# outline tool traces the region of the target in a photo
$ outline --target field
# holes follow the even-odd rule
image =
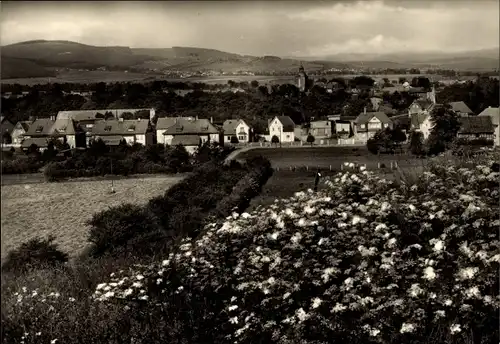
[[[294,166],[298,168],[307,166],[311,169],[319,168],[324,169],[329,169],[330,165],[335,169],[340,169],[341,164],[345,161],[362,164],[366,164],[368,169],[376,169],[379,162],[389,166],[391,161],[397,161],[400,167],[405,167],[420,166],[424,163],[421,160],[405,154],[402,155],[398,154],[394,155],[382,154],[379,156],[371,154],[364,146],[353,147],[339,146],[331,146],[329,147],[272,148],[258,148],[243,152],[236,157],[240,160],[261,155],[269,159],[274,168],[287,169]]]
[[[46,236],[53,233],[56,237],[56,241],[64,251],[73,256],[77,255],[86,245],[86,221],[90,219],[93,214],[108,207],[127,202],[132,203],[145,203],[151,198],[161,194],[172,185],[184,178],[180,176],[156,176],[154,177],[114,180],[115,194],[109,193],[111,185],[110,180],[90,181],[81,181],[57,183],[42,183],[18,185],[8,185],[2,186],[1,218],[2,236],[1,252],[2,261],[9,250],[16,247],[21,243],[36,236]]]
[[[0,80],[1,84],[21,84],[26,85],[45,84],[50,82],[67,83],[118,82],[143,82],[155,80],[165,80],[174,82],[200,82],[208,84],[225,84],[230,80],[237,82],[257,80],[260,84],[272,84],[295,83],[295,76],[267,76],[263,75],[255,76],[236,75],[196,77],[188,78],[169,78],[162,74],[146,73],[136,73],[117,71],[73,71],[71,72],[62,72],[56,77],[50,77],[4,79]],[[418,75],[404,74],[396,74],[394,75],[370,75],[375,80],[382,80],[385,76],[391,80],[396,80],[400,77],[404,77],[410,80],[416,76],[426,76],[423,74]],[[436,81],[450,79],[445,77],[436,75],[428,76]],[[349,78],[353,78],[362,74],[354,74],[350,75],[341,75],[337,77]],[[312,78],[323,78],[330,79],[338,76],[333,75],[329,76],[315,76]],[[462,77],[460,79],[468,79],[474,77]]]

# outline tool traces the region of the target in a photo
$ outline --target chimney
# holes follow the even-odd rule
[[[213,123],[213,117],[210,117],[210,123],[214,124]]]
[[[124,120],[123,116],[122,118],[121,116],[119,119],[119,122],[123,122]]]
[[[50,116],[50,120],[53,121],[55,121],[55,116]]]
[[[140,122],[141,120],[140,116],[137,120]]]
[[[198,115],[196,115],[195,119],[198,120]]]
[[[364,114],[366,114],[366,105],[364,108]]]

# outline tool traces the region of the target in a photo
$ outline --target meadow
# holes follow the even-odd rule
[[[3,185],[1,189],[2,196],[1,209],[2,245],[1,243],[2,261],[9,250],[30,239],[39,236],[43,237],[53,234],[57,238],[55,242],[60,245],[61,249],[73,257],[77,255],[85,248],[87,241],[87,229],[86,222],[96,213],[107,208],[123,203],[143,204],[153,197],[163,194],[169,187],[181,180],[184,176],[165,176],[159,175],[140,178],[133,178],[113,180],[115,193],[110,193],[111,187],[111,180],[76,181],[55,183],[40,183],[9,185]]]
[[[308,166],[309,169],[314,168],[329,169],[331,165],[333,170],[339,170],[342,163],[347,161],[352,163],[365,164],[367,168],[372,169],[377,168],[379,162],[389,166],[391,161],[397,161],[398,165],[404,168],[422,166],[423,161],[408,154],[385,154],[375,155],[369,152],[365,146],[354,147],[342,146],[319,147],[310,147],[290,148],[286,147],[280,148],[258,148],[242,152],[236,156],[238,160],[261,155],[270,160],[274,168],[287,169],[294,166],[298,168]]]

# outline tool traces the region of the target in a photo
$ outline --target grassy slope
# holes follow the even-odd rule
[[[160,177],[128,179],[114,181],[115,194],[108,194],[111,185],[110,181],[94,181],[32,184],[28,185],[14,185],[2,186],[1,218],[2,232],[2,260],[8,251],[33,237],[54,234],[62,250],[73,256],[86,246],[86,227],[85,222],[90,219],[93,214],[108,207],[124,203],[144,203],[153,197],[163,194],[167,188],[179,181],[180,177],[170,177]]]

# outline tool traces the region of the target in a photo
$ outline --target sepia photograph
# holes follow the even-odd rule
[[[349,0],[229,1],[1,1],[0,10],[1,343],[10,344],[258,344],[500,344],[500,0]]]

